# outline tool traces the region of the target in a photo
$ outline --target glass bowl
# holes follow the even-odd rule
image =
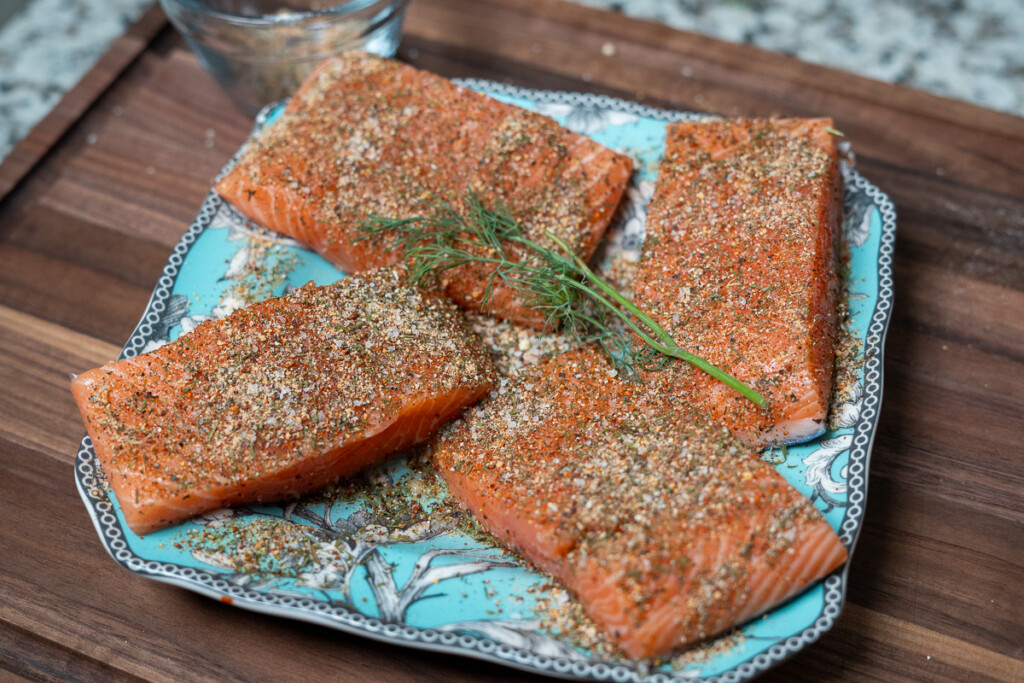
[[[162,7],[172,23],[185,38],[203,66],[239,105],[252,114],[268,103],[290,96],[323,58],[352,49],[363,49],[390,58],[397,50],[408,0],[227,0],[160,0]]]

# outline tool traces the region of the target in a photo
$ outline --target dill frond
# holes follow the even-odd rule
[[[548,328],[561,327],[582,342],[599,344],[623,377],[637,379],[640,370],[664,369],[674,359],[683,360],[715,377],[764,409],[768,402],[763,396],[719,368],[679,347],[663,327],[594,273],[565,242],[547,230],[545,236],[554,249],[527,237],[506,207],[488,207],[475,192],[467,192],[463,212],[447,201],[435,198],[432,215],[397,219],[371,215],[359,228],[361,240],[391,240],[390,247],[402,249],[412,281],[418,283],[468,263],[483,263],[493,268],[481,298],[481,311],[489,310],[495,283],[500,281],[520,294],[525,305],[544,314]],[[512,246],[520,247],[514,256],[509,251]]]

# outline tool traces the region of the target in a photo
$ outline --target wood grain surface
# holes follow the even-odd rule
[[[759,51],[552,0],[418,0],[412,3],[400,58],[448,76],[485,77],[524,86],[607,93],[660,106],[733,115],[832,116],[854,146],[861,172],[893,197],[900,217],[895,260],[896,303],[885,354],[885,398],[871,464],[866,520],[852,561],[847,605],[835,628],[812,647],[764,676],[764,680],[1024,680],[1024,216],[1024,120]],[[229,103],[156,10],[113,46],[109,55],[0,169],[0,463],[0,674],[35,680],[255,680],[309,678],[380,680],[461,680],[533,678],[526,674],[462,658],[402,649],[306,624],[253,614],[124,571],[106,555],[74,487],[72,462],[84,428],[68,393],[68,376],[113,359],[137,322],[171,249],[194,217],[217,171],[245,139],[252,122]]]

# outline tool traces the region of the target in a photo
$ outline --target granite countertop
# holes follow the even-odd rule
[[[622,12],[630,16],[663,22],[670,26],[795,56],[805,61],[934,92],[939,95],[968,101],[982,106],[1024,116],[1024,1],[1012,0],[794,0],[574,0],[588,6]]]
[[[856,3],[824,0],[574,0],[579,3],[737,42],[743,42],[880,80],[901,83],[1024,117],[1024,3],[1019,0],[865,0]],[[150,5],[153,0],[22,0],[26,5],[0,22],[0,160],[60,100],[61,96],[83,76],[116,37]]]

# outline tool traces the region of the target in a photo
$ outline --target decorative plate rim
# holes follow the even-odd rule
[[[626,665],[596,661],[578,661],[538,655],[527,649],[503,645],[485,637],[384,622],[349,609],[308,598],[266,594],[228,583],[217,572],[139,557],[129,548],[122,525],[96,476],[97,467],[90,437],[84,436],[76,457],[75,471],[76,485],[105,548],[114,560],[132,572],[253,611],[314,623],[357,635],[419,649],[474,658],[563,679],[655,683],[693,680],[690,675],[660,671],[645,673]],[[865,192],[879,211],[882,227],[877,257],[878,292],[864,342],[864,388],[862,408],[852,435],[848,467],[848,504],[838,533],[852,556],[862,525],[866,500],[870,455],[877,429],[883,389],[884,346],[894,297],[892,259],[896,228],[896,210],[891,198],[854,169],[843,165],[844,182]],[[699,680],[717,683],[736,683],[754,678],[819,639],[833,626],[844,605],[850,561],[823,580],[824,604],[812,625],[756,654],[727,671]],[[139,322],[120,354],[121,359],[137,355],[151,338],[168,301],[186,255],[224,202],[211,188],[197,216],[172,251]],[[454,79],[463,86],[505,96],[529,99],[536,103],[598,107],[668,122],[703,120],[715,115],[657,108],[605,95],[523,88],[481,79]],[[262,126],[276,105],[270,105],[256,118],[256,129]],[[238,154],[224,168],[230,168]]]

